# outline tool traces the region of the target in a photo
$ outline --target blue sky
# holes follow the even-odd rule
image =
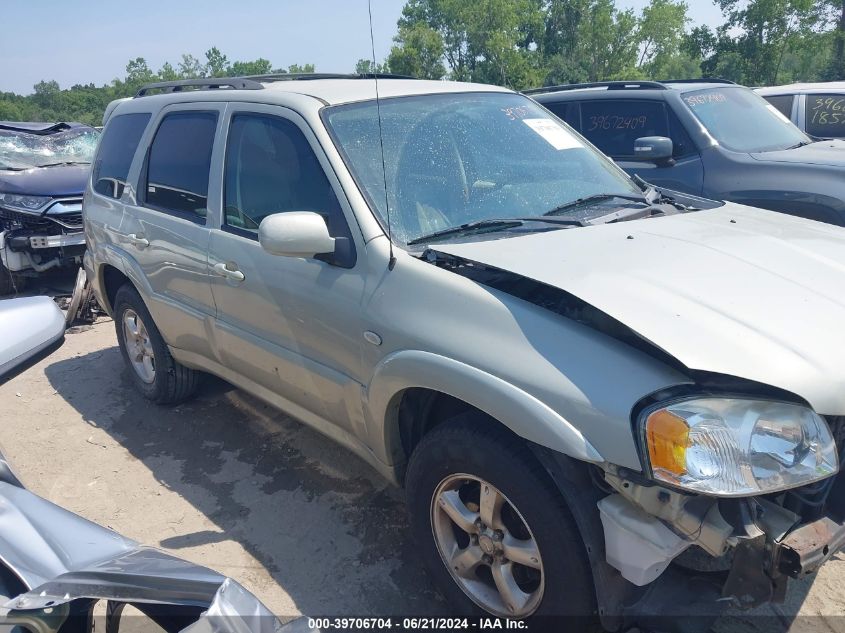
[[[124,74],[126,61],[138,56],[144,57],[155,71],[166,61],[176,64],[183,52],[204,59],[204,51],[215,45],[232,60],[248,60],[265,57],[279,67],[297,63],[315,63],[320,72],[351,72],[357,59],[371,56],[366,0],[145,0],[138,2],[115,0],[3,0],[4,35],[0,41],[0,90],[28,94],[40,79],[56,79],[62,87],[91,82],[100,85]],[[378,61],[388,54],[404,0],[372,0],[374,36]],[[720,12],[710,0],[689,0],[691,16],[695,22],[720,23]],[[642,7],[648,0],[618,0],[619,6]]]

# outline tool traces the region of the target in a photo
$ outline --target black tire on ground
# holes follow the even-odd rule
[[[451,475],[466,474],[482,479],[499,489],[518,510],[533,533],[542,559],[545,584],[542,600],[530,618],[550,616],[576,616],[579,620],[568,620],[566,628],[571,630],[594,629],[597,621],[594,584],[585,548],[574,520],[561,495],[523,440],[489,417],[472,414],[443,423],[424,436],[412,454],[406,474],[406,488],[412,532],[426,568],[445,597],[461,615],[484,614],[483,610],[471,600],[453,578],[440,555],[434,538],[431,517],[431,499],[441,482]]]
[[[200,372],[181,365],[171,355],[166,344],[142,299],[134,287],[129,284],[125,284],[117,290],[114,302],[114,322],[120,349],[130,375],[139,392],[150,400],[159,404],[176,404],[190,398],[197,388],[200,376]],[[133,310],[143,322],[152,345],[155,361],[155,377],[151,383],[144,382],[132,366],[128,355],[123,324],[125,312],[129,309]]]
[[[26,287],[26,278],[11,272],[0,261],[0,297],[12,294],[16,294]]]

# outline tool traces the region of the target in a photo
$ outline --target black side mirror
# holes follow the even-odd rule
[[[672,156],[673,154],[673,142],[669,137],[656,136],[636,138],[634,145],[634,154],[637,160],[666,164],[673,164]]]

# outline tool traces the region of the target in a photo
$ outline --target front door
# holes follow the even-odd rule
[[[228,114],[223,181],[223,220],[220,229],[211,231],[209,262],[212,272],[212,292],[217,308],[215,340],[222,364],[289,402],[309,412],[348,431],[356,431],[355,415],[348,410],[348,403],[360,402],[360,347],[363,335],[359,307],[363,290],[363,258],[356,255],[364,246],[338,182],[309,127],[298,115],[282,107],[236,104]],[[264,251],[258,241],[258,228],[263,218],[273,214],[293,211],[313,211],[322,215],[337,245],[335,255],[311,259],[277,256]]]
[[[656,186],[701,196],[703,184],[703,168],[700,155],[679,121],[663,101],[638,99],[606,99],[582,102],[580,119],[583,134],[602,151],[609,156],[630,175],[637,175]],[[637,160],[634,150],[635,139],[648,136],[660,136],[672,138],[674,148],[672,160],[659,163]]]

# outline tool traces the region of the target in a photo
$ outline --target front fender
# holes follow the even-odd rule
[[[521,437],[579,460],[591,462],[603,462],[602,456],[577,428],[545,404],[530,394],[499,378],[469,365],[438,354],[416,350],[402,350],[389,355],[382,360],[365,392],[365,407],[369,419],[368,430],[370,445],[379,449],[390,464],[404,461],[398,425],[398,408],[402,392],[409,388],[425,388],[444,393],[472,405],[500,422]]]

